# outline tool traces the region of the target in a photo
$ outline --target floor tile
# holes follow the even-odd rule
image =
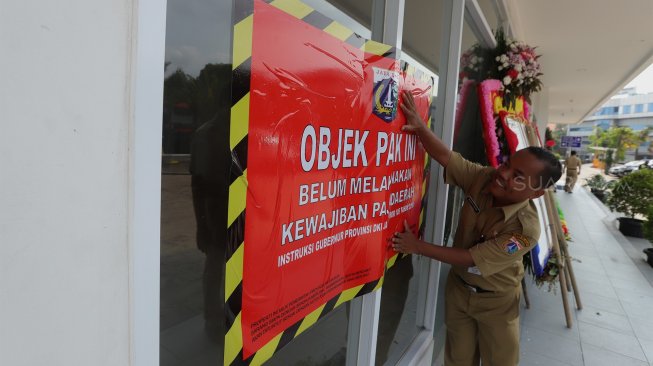
[[[594,280],[607,282],[610,278],[605,271],[601,268],[591,268],[587,267],[579,266],[572,262],[573,271],[575,276],[577,280],[589,278]]]
[[[583,310],[577,311],[577,317],[578,321],[617,331],[625,334],[634,335],[634,332],[629,321],[629,318],[623,313],[620,314],[602,310],[588,306],[585,306]]]
[[[636,337],[632,335],[628,335],[612,330],[581,322],[579,325],[581,343],[605,348],[610,351],[618,353],[636,359],[645,361],[646,358],[640,345]]]
[[[630,320],[632,327],[637,338],[641,340],[643,339],[649,341],[653,341],[653,318],[647,318],[631,317]]]
[[[544,331],[524,325],[522,326],[521,343],[521,350],[526,354],[534,353],[549,357],[554,360],[572,365],[583,365],[582,354],[579,341],[571,340],[568,338],[563,338],[556,334]]]
[[[613,290],[617,293],[618,297],[621,301],[630,302],[640,303],[653,304],[653,291],[643,291],[637,290],[616,288]]]
[[[520,356],[520,360],[519,365],[522,366],[572,366],[573,364],[563,362],[552,359],[548,356],[532,352],[525,353],[527,352],[522,351]],[[583,363],[580,363],[576,365],[583,365]]]
[[[598,347],[586,343],[582,343],[583,354],[585,365],[592,366],[649,366],[648,362],[633,358]]]
[[[591,293],[583,292],[582,286],[580,289],[580,295],[581,301],[584,307],[590,307],[601,310],[619,314],[627,314],[623,308],[621,303],[619,299],[607,297]]]
[[[642,292],[642,294],[649,294],[653,297],[653,288],[647,279],[642,276],[633,275],[630,279],[616,278],[610,278],[610,281],[613,287],[616,288],[628,290],[631,290],[635,292]]]
[[[580,339],[577,325],[577,321],[572,323],[572,328],[567,328],[564,313],[561,306],[558,313],[539,311],[522,311],[521,316],[523,325],[545,331],[559,336],[577,341]]]
[[[628,264],[614,264],[610,266],[605,266],[606,274],[611,278],[619,278],[629,280],[634,278],[639,279],[644,277],[638,267],[632,261]]]
[[[626,301],[622,299],[621,304],[625,312],[629,317],[634,318],[651,318],[651,311],[653,308],[653,300],[641,301]]]
[[[618,296],[615,290],[610,284],[610,282],[606,281],[597,280],[593,278],[577,277],[577,283],[581,292],[587,292],[606,297],[617,299]]]
[[[573,264],[574,268],[580,268],[597,271],[604,273],[603,264],[598,256],[596,257],[590,257],[574,258],[577,260]]]
[[[649,363],[653,363],[653,341],[646,340],[644,339],[640,339],[640,344],[642,347]]]
[[[599,253],[596,250],[591,244],[587,243],[570,243],[569,248],[569,252],[572,257],[573,258],[581,256],[584,257],[599,257]]]

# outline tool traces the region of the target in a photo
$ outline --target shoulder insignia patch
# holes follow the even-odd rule
[[[511,239],[515,239],[519,241],[522,244],[527,247],[529,247],[531,243],[528,237],[524,235],[516,233],[513,233]]]
[[[504,244],[504,250],[507,254],[511,255],[515,253],[525,247],[529,247],[530,243],[529,239],[525,236],[520,234],[514,233],[510,239]]]
[[[511,238],[511,240],[505,243],[504,250],[510,255],[514,254],[515,253],[522,248],[522,247],[518,241],[514,240],[514,238]]]

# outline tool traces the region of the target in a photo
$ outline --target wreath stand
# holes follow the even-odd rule
[[[557,263],[561,294],[566,321],[567,328],[571,328],[573,323],[567,292],[573,291],[577,310],[582,310],[582,304],[578,286],[573,269],[571,258],[568,251],[568,246],[557,210],[554,194],[551,189],[547,189],[545,193],[545,204],[547,213],[549,220],[549,230],[551,234],[553,245],[553,250]],[[533,128],[529,126],[527,129],[528,138],[530,146],[541,146],[540,142]],[[530,302],[527,298],[527,294],[524,285],[525,283],[523,279],[522,285],[528,309],[530,306]]]
[[[477,85],[479,102],[485,142],[486,155],[491,166],[498,167],[502,162],[504,155],[509,155],[522,148],[529,146],[542,146],[537,129],[528,120],[530,107],[523,97],[516,98],[514,105],[507,109],[503,104],[502,81],[489,79],[481,82]],[[578,287],[562,226],[553,194],[552,189],[547,189],[542,200],[548,219],[548,225],[541,230],[548,230],[551,238],[551,250],[556,262],[561,290],[561,294],[567,327],[572,328],[572,316],[567,293],[573,291],[575,297],[577,310],[582,310],[582,305]],[[463,96],[459,105],[457,116],[461,116],[466,103],[464,97],[474,83],[465,83],[461,91]],[[525,279],[522,279],[522,289],[527,309],[531,307],[526,286]],[[456,120],[456,128],[461,123]]]

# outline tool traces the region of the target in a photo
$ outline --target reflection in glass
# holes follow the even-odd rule
[[[490,29],[494,30],[498,29],[501,24],[501,18],[497,6],[497,2],[494,0],[479,0],[478,3],[488,24]]]
[[[224,253],[226,238],[228,178],[231,161],[228,141],[231,77],[230,52],[231,22],[231,1],[169,0],[167,14],[162,143],[161,246],[160,365],[216,365],[222,363],[224,331]]]
[[[417,296],[418,276],[415,275],[418,263],[419,257],[410,255],[397,260],[394,266],[387,270],[382,287],[376,356],[376,365],[395,364],[417,334],[420,329],[416,324]]]
[[[289,365],[306,366],[336,366],[345,365],[347,350],[347,333],[349,321],[349,302],[342,305],[330,312],[314,326],[310,328],[292,341],[272,357],[265,365],[268,366],[285,366]]]
[[[458,152],[466,159],[484,165],[488,165],[484,147],[483,132],[478,95],[476,85],[477,80],[471,80],[466,83],[459,79],[459,92],[457,99],[459,104],[456,109],[454,129],[454,136],[452,150]],[[434,330],[435,349],[436,353],[443,350],[446,335],[444,322],[445,296],[445,286],[451,266],[441,262],[439,278],[439,288],[437,300],[435,325]],[[447,246],[452,246],[455,232],[458,225],[459,213],[464,201],[464,194],[460,188],[453,186],[449,186],[448,198],[443,243]],[[463,41],[462,54],[478,41],[465,21],[463,28]]]

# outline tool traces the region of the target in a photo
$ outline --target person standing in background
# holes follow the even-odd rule
[[[571,151],[571,155],[565,159],[564,165],[566,173],[565,192],[572,193],[579,174],[581,170],[581,160],[577,156],[576,151]]]

